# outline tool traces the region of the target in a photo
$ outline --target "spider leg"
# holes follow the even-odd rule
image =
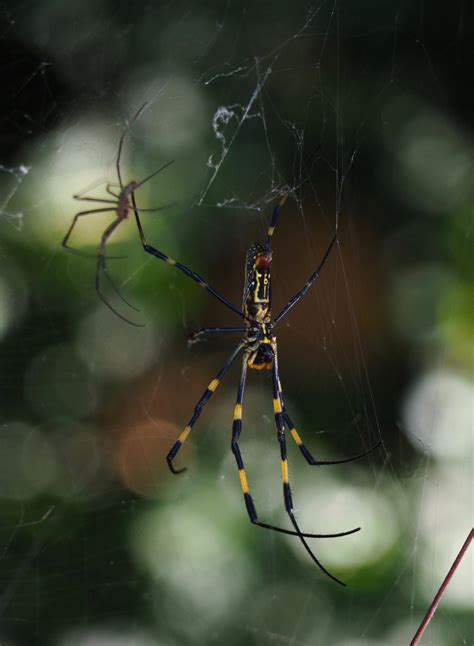
[[[330,254],[333,247],[337,240],[337,232],[333,237],[318,267],[315,272],[313,272],[301,290],[298,291],[282,309],[275,318],[274,324],[278,323],[297,302],[302,299],[308,290],[319,277],[320,273]]]
[[[110,304],[103,294],[101,288],[101,283],[100,279],[102,274],[105,274],[115,292],[121,299],[126,304],[136,311],[140,311],[130,304],[122,295],[108,274],[106,269],[105,254],[105,250],[107,242],[110,237],[123,220],[121,217],[117,217],[106,229],[102,235],[97,258],[97,264],[95,286],[96,292],[98,296],[106,306],[120,318],[126,322],[137,327],[143,327],[143,325],[132,321],[123,315]]]
[[[208,334],[219,333],[244,332],[246,328],[244,327],[206,327],[208,328],[203,328],[198,331],[192,333],[188,335],[187,342],[188,340],[188,347],[200,341],[202,336]]]
[[[303,442],[290,417],[287,412],[284,404],[281,383],[278,376],[277,387],[278,396],[281,403],[283,419],[287,425],[292,437],[308,464],[313,466],[324,465],[333,465],[351,462],[359,459],[368,455],[377,449],[382,443],[381,441],[378,442],[368,450],[354,456],[338,460],[328,461],[320,461],[313,457],[313,456]]]
[[[172,203],[168,203],[159,207],[151,208],[137,208],[137,211],[141,213],[144,212],[156,212],[161,211],[174,206],[178,203],[174,202]]]
[[[117,200],[112,200],[90,196],[83,196],[80,194],[76,194],[78,195],[73,195],[73,199],[80,201],[90,201],[100,203],[114,204],[118,206]]]
[[[338,537],[343,536],[357,532],[360,528],[355,529],[348,532],[327,535],[311,534],[302,533],[294,522],[294,526],[297,531],[293,531],[268,524],[259,520],[253,500],[250,493],[244,463],[238,442],[242,429],[242,421],[243,399],[245,385],[246,381],[248,354],[244,353],[241,374],[234,413],[232,432],[231,448],[235,458],[239,474],[239,477],[246,508],[251,523],[260,527],[278,532],[284,534],[297,536],[302,540],[305,538],[317,538]]]
[[[138,109],[123,131],[120,138],[119,143],[116,161],[116,169],[120,187],[121,191],[125,190],[121,174],[120,165],[123,146],[124,141],[127,134],[130,128],[140,116],[144,110],[148,106],[148,102],[144,102]]]
[[[163,170],[174,163],[174,160],[171,160],[163,165],[138,183],[136,185],[134,189],[135,191],[139,188],[144,184]]]
[[[381,446],[382,442],[380,441],[367,450],[361,453],[351,457],[338,460],[326,461],[317,460],[304,444],[293,423],[285,409],[283,407],[283,415],[292,437],[308,464],[313,466],[342,464],[354,461],[362,458],[373,452]]]
[[[115,193],[111,190],[111,186],[116,186],[109,183],[106,186],[106,192],[114,197],[118,199],[120,198],[120,195]],[[118,188],[119,188],[118,184],[117,187]]]
[[[196,405],[193,414],[188,423],[166,456],[167,463],[172,473],[179,474],[187,470],[186,468],[176,469],[173,464],[173,461],[189,435],[194,425],[200,416],[202,409],[208,402],[220,384],[223,378],[230,368],[235,359],[244,347],[243,343],[240,343],[216,376],[210,383]]]
[[[281,469],[282,477],[284,502],[286,511],[292,524],[297,532],[304,547],[315,564],[330,578],[344,587],[345,584],[329,572],[316,557],[306,542],[300,530],[295,517],[288,472],[288,466],[284,420],[284,416],[282,410],[282,403],[280,395],[278,362],[276,353],[275,355],[272,372],[273,376],[273,400],[275,420],[280,447]]]
[[[273,212],[270,224],[267,231],[267,236],[266,240],[264,244],[264,248],[269,252],[271,248],[272,237],[280,214],[281,209],[285,202],[288,196],[286,193],[281,199],[277,206],[275,208]]]
[[[68,246],[68,241],[77,222],[78,218],[87,215],[96,213],[111,212],[115,212],[116,209],[107,207],[108,208],[101,208],[84,211],[79,212],[75,215],[71,224],[68,230],[61,243],[63,247],[68,249],[73,252],[78,253],[82,253]]]
[[[245,316],[242,311],[231,303],[214,289],[198,274],[194,272],[184,265],[177,261],[176,261],[157,249],[147,243],[139,217],[135,201],[134,193],[132,192],[132,198],[133,208],[142,245],[145,251],[170,265],[175,267],[187,276],[192,279],[223,304],[241,317]]]

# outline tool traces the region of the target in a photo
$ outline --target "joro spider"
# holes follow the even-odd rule
[[[95,289],[98,296],[106,306],[120,318],[129,324],[143,328],[143,324],[132,321],[119,312],[105,297],[101,288],[101,277],[104,273],[115,292],[124,303],[135,311],[140,311],[125,299],[107,272],[105,254],[107,242],[119,225],[127,219],[130,211],[153,212],[160,211],[170,206],[169,204],[154,208],[138,209],[135,200],[135,192],[156,175],[174,162],[168,162],[140,181],[132,181],[124,186],[120,166],[124,140],[129,129],[125,129],[122,134],[119,143],[116,161],[116,168],[118,184],[107,183],[105,191],[115,199],[87,196],[82,193],[76,194],[72,197],[79,201],[91,202],[108,205],[106,206],[83,211],[76,213],[70,226],[62,242],[62,246],[75,253],[89,257],[91,256],[73,248],[68,245],[69,239],[79,218],[87,215],[110,212],[115,212],[116,217],[106,228],[103,232],[96,257],[97,261],[95,280]],[[130,125],[134,123],[143,111],[147,104],[143,104],[131,120]],[[109,256],[108,259],[117,259],[117,256]],[[116,188],[118,193],[114,192],[111,188]]]
[[[286,195],[274,209],[264,244],[254,243],[247,250],[242,310],[235,306],[207,283],[202,277],[147,243],[137,209],[134,212],[142,245],[145,251],[179,270],[196,282],[219,301],[243,319],[243,327],[212,327],[204,328],[190,336],[191,343],[207,334],[242,332],[244,336],[227,361],[208,386],[196,405],[190,420],[166,456],[167,463],[173,474],[185,472],[185,468],[175,469],[174,461],[205,406],[238,356],[242,353],[241,372],[233,418],[231,448],[235,458],[246,508],[251,523],[263,528],[286,534],[298,536],[305,549],[316,565],[329,577],[341,585],[346,585],[329,572],[313,553],[305,538],[333,538],[345,536],[360,531],[360,527],[348,531],[330,534],[309,534],[301,532],[295,518],[289,478],[285,430],[285,425],[308,464],[313,466],[346,463],[360,458],[375,450],[380,443],[360,454],[349,458],[332,461],[317,460],[303,443],[285,407],[278,366],[277,341],[272,329],[306,293],[317,279],[337,239],[337,233],[332,239],[317,269],[311,275],[305,284],[288,302],[273,319],[271,312],[271,286],[272,238]],[[250,491],[239,443],[242,427],[243,400],[248,368],[272,371],[274,413],[280,452],[284,505],[294,531],[268,524],[259,520]]]

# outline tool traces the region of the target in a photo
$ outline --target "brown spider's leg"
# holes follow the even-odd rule
[[[95,288],[98,296],[106,306],[120,318],[126,322],[137,327],[144,327],[144,325],[132,321],[123,315],[110,304],[102,293],[100,279],[102,273],[105,274],[117,295],[130,307],[136,311],[139,311],[124,298],[106,271],[105,256],[105,250],[108,239],[123,220],[123,217],[117,217],[106,229],[102,235],[97,258],[97,264]]]
[[[77,195],[73,195],[73,199],[80,201],[90,201],[100,203],[114,204],[118,206],[117,201],[118,200],[112,200],[90,196],[83,196],[79,194]]]
[[[316,557],[309,547],[301,533],[295,517],[288,472],[288,467],[285,432],[284,425],[284,418],[282,410],[282,403],[280,395],[280,385],[278,365],[277,353],[276,350],[272,368],[273,380],[273,400],[275,420],[277,429],[277,435],[280,446],[281,468],[285,509],[289,517],[292,524],[295,528],[306,551],[318,568],[330,578],[344,587],[344,583],[329,572]],[[354,531],[360,531],[359,527]]]
[[[334,245],[337,239],[337,232],[333,237],[317,269],[309,278],[301,290],[298,291],[282,309],[275,318],[274,324],[278,323],[297,302],[302,299],[308,290],[319,277],[322,269],[327,260]]]
[[[106,208],[102,208],[84,211],[80,212],[75,215],[71,224],[66,234],[61,243],[63,247],[68,249],[73,252],[78,253],[82,253],[77,250],[68,246],[68,240],[77,222],[78,218],[87,215],[96,213],[111,212],[115,212],[117,209],[108,207]]]
[[[114,197],[118,200],[120,197],[120,195],[115,193],[111,190],[111,186],[116,186],[109,183],[106,186],[106,192]],[[120,189],[119,185],[115,185],[118,186],[116,187]]]
[[[130,121],[129,121],[120,138],[119,143],[116,161],[116,169],[119,182],[121,190],[123,191],[124,185],[122,179],[120,167],[121,157],[123,146],[124,141],[127,134],[130,128],[140,116],[149,103],[145,101],[138,109]]]
[[[298,536],[302,541],[302,537],[309,538],[323,538],[344,536],[359,531],[359,528],[351,531],[337,534],[324,535],[314,534],[307,534],[301,533],[298,527],[294,524],[296,531],[289,530],[268,524],[259,520],[253,500],[251,496],[243,460],[238,442],[242,429],[242,411],[244,390],[246,381],[248,354],[244,353],[241,374],[234,413],[231,448],[235,458],[237,466],[246,509],[251,523],[260,527],[289,535]]]
[[[166,456],[167,463],[172,473],[177,474],[184,472],[187,468],[176,469],[172,463],[184,443],[188,437],[194,425],[200,416],[202,409],[208,402],[220,384],[221,381],[244,346],[244,344],[240,343],[216,376],[210,383],[196,405],[193,414],[188,423]]]
[[[134,190],[135,191],[163,170],[174,163],[174,159],[164,164],[159,168],[142,180],[135,185]]]
[[[174,202],[172,203],[168,203],[163,205],[159,207],[151,208],[136,208],[137,211],[141,213],[142,212],[157,212],[174,206],[178,203]],[[133,211],[134,209],[135,211],[135,207],[131,207]]]

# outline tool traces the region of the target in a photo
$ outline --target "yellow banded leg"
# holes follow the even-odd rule
[[[198,419],[204,407],[217,389],[222,379],[227,372],[234,361],[243,348],[243,344],[239,344],[236,349],[216,376],[209,384],[205,391],[196,405],[192,416],[188,423],[166,456],[167,463],[172,473],[177,474],[181,473],[186,470],[185,468],[175,469],[173,461],[184,443],[187,439],[194,425]]]
[[[249,491],[249,487],[242,456],[238,442],[242,429],[243,400],[247,371],[248,354],[246,352],[243,357],[241,373],[237,395],[236,403],[234,409],[231,446],[232,451],[236,460],[241,487],[248,515],[252,523],[257,522],[257,516],[254,504]]]
[[[271,241],[274,233],[279,216],[281,210],[287,198],[287,193],[281,199],[275,208],[272,214],[272,218],[271,219],[270,224],[267,230],[267,238],[265,244],[266,248],[270,249],[271,245]]]

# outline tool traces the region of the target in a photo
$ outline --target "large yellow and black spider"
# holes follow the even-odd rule
[[[225,364],[210,383],[198,402],[188,423],[166,456],[169,468],[175,474],[182,473],[186,468],[175,469],[174,460],[199,417],[203,408],[208,402],[237,357],[242,354],[241,373],[233,419],[231,447],[236,461],[246,508],[250,521],[257,526],[286,534],[298,536],[313,561],[325,574],[338,583],[345,585],[327,570],[316,557],[306,542],[305,538],[329,538],[345,536],[357,532],[360,528],[333,534],[302,534],[295,518],[289,479],[285,431],[286,426],[306,461],[313,466],[345,463],[361,458],[375,449],[379,444],[356,456],[336,461],[322,461],[315,459],[303,442],[285,408],[278,366],[277,340],[273,332],[275,326],[304,295],[317,279],[337,240],[337,233],[332,239],[319,265],[302,288],[288,302],[273,319],[271,312],[271,286],[272,238],[286,195],[282,198],[273,213],[264,244],[254,243],[249,246],[246,260],[242,310],[235,306],[213,288],[199,275],[149,244],[145,237],[132,190],[131,197],[141,242],[145,251],[179,270],[197,283],[242,319],[244,324],[239,327],[214,327],[204,328],[190,336],[191,343],[206,334],[241,332],[245,335]],[[272,370],[274,414],[280,450],[284,505],[294,531],[268,524],[259,520],[250,492],[239,442],[242,429],[242,415],[244,391],[248,369]]]

